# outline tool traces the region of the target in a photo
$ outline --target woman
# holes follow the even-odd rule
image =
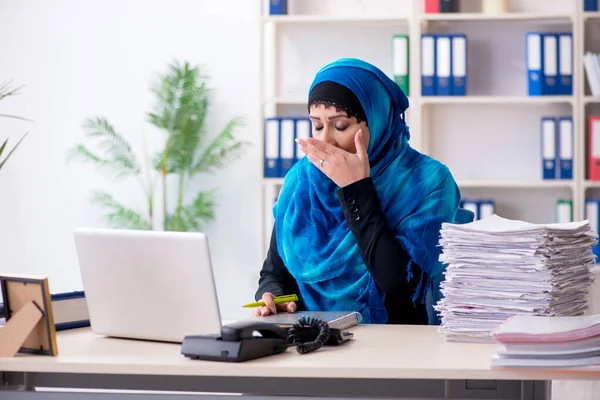
[[[460,192],[447,166],[412,149],[408,143],[409,131],[403,115],[408,106],[408,99],[399,86],[375,66],[357,59],[340,59],[326,66],[318,72],[309,90],[308,109],[313,128],[313,138],[297,141],[306,155],[287,173],[274,210],[275,221],[269,250],[261,271],[256,300],[262,299],[267,305],[254,309],[256,315],[267,315],[281,310],[292,312],[299,310],[322,311],[357,311],[362,314],[364,323],[427,324],[427,313],[424,303],[425,292],[433,277],[441,273],[442,266],[438,261],[439,252],[438,241],[441,223],[453,221],[460,202]],[[299,302],[274,306],[273,297],[293,293],[299,294]]]

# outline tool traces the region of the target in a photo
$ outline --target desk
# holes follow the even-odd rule
[[[180,345],[110,338],[95,335],[89,328],[58,332],[59,357],[51,357],[19,355],[13,358],[0,358],[0,366],[6,385],[25,384],[26,388],[42,387],[133,390],[192,391],[227,393],[247,393],[259,395],[329,396],[346,397],[444,398],[445,393],[456,399],[465,386],[464,380],[471,380],[474,387],[480,380],[513,381],[528,381],[515,389],[514,384],[498,392],[502,399],[522,398],[544,399],[547,386],[543,381],[559,379],[566,380],[599,379],[600,372],[579,372],[490,369],[489,363],[496,344],[473,344],[444,342],[434,326],[387,326],[363,325],[352,328],[356,338],[340,347],[325,347],[313,353],[300,356],[293,347],[283,354],[238,364],[190,360],[180,354]],[[26,392],[0,392],[0,398],[25,398]],[[486,396],[489,390],[470,390],[478,398],[495,398]]]

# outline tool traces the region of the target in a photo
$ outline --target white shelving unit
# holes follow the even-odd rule
[[[479,0],[460,1],[460,13],[424,14],[422,0],[288,0],[289,15],[269,16],[267,0],[261,2],[262,80],[261,120],[271,116],[306,116],[307,90],[318,68],[339,57],[357,57],[373,63],[391,76],[391,42],[394,34],[408,34],[410,39],[409,109],[407,119],[411,132],[411,146],[449,165],[465,199],[492,199],[496,201],[496,212],[503,216],[538,222],[553,222],[555,217],[555,204],[558,199],[572,199],[574,220],[583,219],[585,196],[600,196],[600,182],[586,181],[587,161],[586,155],[587,117],[590,112],[600,113],[600,99],[590,96],[582,60],[585,50],[600,52],[600,13],[584,13],[582,0],[509,0],[509,13],[497,15],[481,14]],[[528,96],[525,60],[525,35],[527,31],[558,32],[573,31],[573,96]],[[420,39],[423,33],[465,33],[468,41],[468,65],[467,96],[421,96]],[[541,179],[540,121],[543,116],[572,116],[574,127],[574,180],[550,180]],[[283,178],[263,178],[263,241],[260,252],[264,256],[272,228],[271,207],[264,202],[276,195],[282,183]]]

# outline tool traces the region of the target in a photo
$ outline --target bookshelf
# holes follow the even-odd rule
[[[317,70],[330,61],[345,56],[362,58],[375,64],[390,76],[392,68],[392,37],[396,34],[409,35],[409,107],[407,119],[411,132],[411,146],[449,165],[465,199],[493,199],[496,203],[496,212],[503,216],[537,222],[554,222],[557,200],[572,199],[574,220],[584,219],[586,197],[600,198],[600,182],[587,181],[587,117],[592,112],[600,115],[600,99],[590,95],[583,64],[585,50],[600,51],[590,38],[600,39],[600,12],[583,12],[583,0],[510,0],[508,14],[483,14],[479,0],[459,1],[459,13],[425,14],[422,0],[288,0],[288,15],[269,16],[268,1],[261,0],[261,121],[270,116],[306,116],[307,90]],[[525,35],[528,31],[573,33],[573,95],[528,96],[525,57]],[[421,96],[421,35],[427,33],[462,33],[467,35],[467,96]],[[546,116],[572,116],[574,137],[573,180],[542,180],[540,120]],[[262,178],[262,240],[260,255],[264,258],[272,227],[272,203],[284,178]]]

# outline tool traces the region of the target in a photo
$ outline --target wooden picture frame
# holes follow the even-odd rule
[[[0,328],[0,357],[11,357],[19,353],[57,356],[58,352],[55,327],[48,281],[47,277],[20,275],[0,274],[0,287],[4,304],[4,316],[6,321],[4,327]]]

